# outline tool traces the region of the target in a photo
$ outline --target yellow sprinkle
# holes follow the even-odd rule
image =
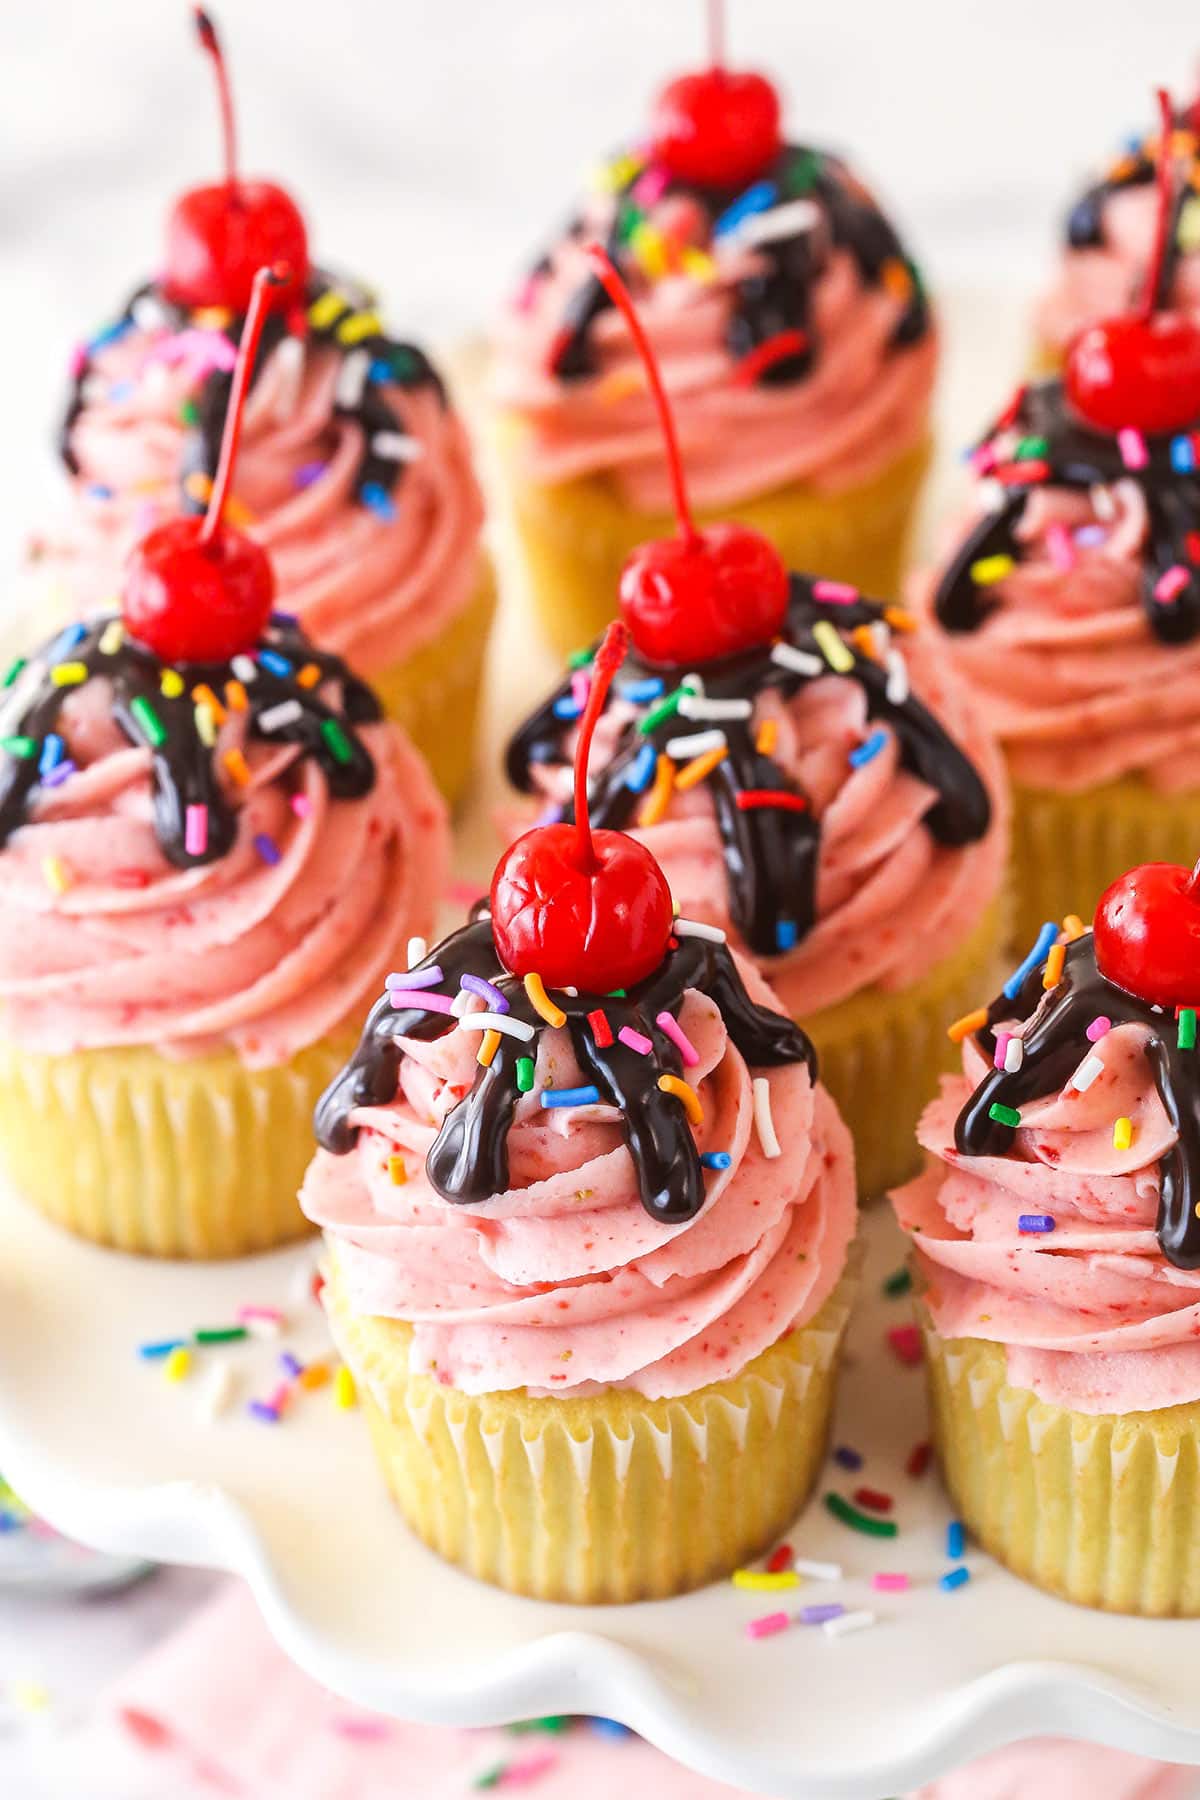
[[[190,694],[195,703],[209,708],[217,724],[223,724],[229,715],[212,688],[206,683],[196,684]]]
[[[615,369],[601,379],[597,391],[599,399],[605,403],[615,403],[632,395],[643,391],[646,382],[640,369]]]
[[[696,1126],[702,1124],[704,1116],[702,1104],[695,1090],[683,1079],[672,1074],[664,1074],[659,1077],[657,1085],[661,1092],[673,1094],[682,1103],[690,1123]]]
[[[372,310],[353,314],[341,322],[337,329],[336,335],[339,342],[345,345],[354,345],[371,336],[381,335],[383,331],[383,323],[378,314]]]
[[[182,484],[184,492],[188,497],[201,503],[206,503],[211,493],[212,487],[211,479],[202,471],[196,470],[187,475]]]
[[[500,1044],[501,1034],[493,1028],[484,1032],[477,1056],[477,1063],[484,1067],[490,1067],[494,1059]]]
[[[175,669],[164,669],[160,678],[160,690],[164,697],[171,699],[177,698],[182,695],[185,690],[185,684],[182,676]]]
[[[318,330],[328,327],[343,313],[350,310],[348,301],[341,295],[332,290],[328,290],[312,303],[308,311],[308,318],[311,325]]]
[[[245,786],[249,784],[251,777],[250,771],[244,755],[240,748],[233,748],[226,752],[222,760],[227,771],[238,786]]]
[[[330,1372],[328,1364],[322,1360],[306,1365],[299,1377],[300,1386],[307,1391],[311,1391],[321,1388],[330,1381]]]
[[[542,978],[537,972],[525,976],[523,985],[528,999],[541,1018],[554,1027],[562,1027],[566,1022],[566,1015],[547,995]]]
[[[190,1372],[192,1360],[189,1349],[181,1345],[171,1350],[165,1359],[164,1368],[165,1378],[172,1383],[178,1383],[186,1379]]]
[[[6,1690],[8,1699],[20,1710],[26,1712],[45,1711],[50,1705],[50,1696],[48,1690],[41,1684],[29,1679],[18,1679],[7,1684]]]
[[[357,1403],[357,1391],[353,1374],[347,1365],[343,1364],[338,1368],[335,1380],[335,1397],[337,1406],[345,1411],[354,1408]]]
[[[1086,928],[1078,914],[1068,914],[1062,922],[1062,929],[1068,941],[1073,942],[1083,935]]]
[[[1200,202],[1190,196],[1185,202],[1181,210],[1176,241],[1180,249],[1186,253],[1192,253],[1200,248]]]
[[[727,746],[720,745],[694,758],[677,773],[675,785],[679,790],[687,790],[703,781],[720,763],[727,756]]]
[[[99,651],[105,655],[114,655],[124,642],[125,634],[123,623],[118,619],[112,619],[105,628],[99,641]]]
[[[387,1166],[390,1178],[393,1184],[398,1186],[407,1184],[407,1169],[404,1157],[398,1153],[394,1153],[388,1156]]]
[[[234,495],[229,495],[226,500],[222,512],[222,518],[239,527],[246,527],[252,525],[255,520],[255,516],[251,509],[247,506]]]
[[[231,323],[233,316],[231,309],[220,306],[210,306],[197,309],[192,318],[192,323],[201,329],[223,330]]]
[[[695,280],[703,282],[714,280],[717,272],[715,261],[709,254],[697,248],[688,246],[681,251],[681,262],[684,272]]]
[[[987,1025],[988,1016],[986,1008],[981,1007],[961,1017],[949,1026],[947,1034],[951,1041],[959,1043],[983,1028]]]
[[[886,291],[894,298],[905,302],[911,295],[913,286],[911,274],[904,262],[898,258],[889,258],[882,266],[880,273],[882,283]]]
[[[1049,990],[1055,987],[1061,980],[1065,961],[1066,947],[1064,943],[1056,943],[1051,948],[1047,956],[1043,976],[1043,988]]]
[[[86,665],[81,660],[56,664],[50,671],[52,685],[60,687],[77,685],[87,680],[88,672]]]
[[[593,169],[590,179],[591,184],[597,192],[615,192],[629,184],[643,168],[645,160],[643,156],[630,153],[616,158],[610,162],[599,165]]]
[[[756,739],[756,749],[760,755],[769,757],[773,755],[777,746],[778,734],[778,720],[773,717],[764,720],[759,728]]]
[[[904,633],[912,633],[918,629],[918,622],[912,612],[902,606],[893,604],[885,607],[883,616],[885,622],[895,630]]]
[[[309,662],[296,675],[297,684],[306,689],[316,686],[321,679],[322,673],[320,666],[315,663]]]
[[[248,708],[248,701],[245,687],[239,680],[231,679],[225,683],[224,693],[226,702],[231,712],[245,712]]]
[[[735,1571],[732,1577],[733,1586],[739,1589],[756,1592],[774,1592],[791,1590],[800,1586],[800,1577],[793,1569],[773,1573],[765,1571],[740,1569]]]
[[[1015,565],[1013,556],[1005,554],[996,554],[979,559],[970,565],[969,573],[976,586],[985,586],[995,584],[1011,573]]]
[[[206,704],[196,705],[194,715],[197,734],[204,746],[211,749],[216,744],[217,728],[215,716],[210,706]]]
[[[47,887],[58,896],[64,893],[73,885],[73,878],[70,870],[62,859],[53,855],[48,855],[42,858],[42,874]]]
[[[1116,1120],[1113,1130],[1113,1147],[1120,1151],[1128,1150],[1131,1146],[1133,1139],[1133,1125],[1130,1118],[1123,1116]]]
[[[660,279],[668,273],[669,267],[666,242],[660,230],[648,223],[640,223],[631,233],[630,246],[635,257],[645,272],[653,279]]]
[[[648,827],[661,821],[669,803],[675,780],[675,763],[664,753],[660,753],[657,764],[655,780],[638,813],[637,824],[641,827]]]
[[[836,673],[847,673],[854,668],[854,657],[845,645],[833,624],[827,620],[821,620],[812,626],[813,637],[829,665]]]

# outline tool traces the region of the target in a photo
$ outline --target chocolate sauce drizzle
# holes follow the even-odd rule
[[[30,804],[60,782],[70,748],[56,732],[64,702],[86,682],[99,677],[110,682],[113,719],[133,745],[151,747],[154,830],[166,859],[178,868],[208,864],[227,854],[237,836],[236,808],[229,797],[234,781],[219,777],[219,751],[206,745],[198,730],[196,689],[207,688],[222,705],[228,682],[240,680],[245,693],[245,735],[275,745],[293,745],[319,763],[335,798],[356,798],[371,790],[375,776],[374,762],[352,727],[381,717],[377,698],[336,656],[315,648],[290,617],[276,614],[263,641],[250,656],[227,663],[190,663],[173,670],[145,646],[119,631],[116,615],[104,615],[60,633],[21,670],[10,695],[0,695],[0,847],[26,818]],[[207,808],[207,840],[202,850],[188,849],[187,816],[192,805]],[[54,672],[76,665],[84,671],[82,679],[56,680]],[[339,686],[339,706],[328,703],[328,682]],[[270,715],[285,705],[289,713],[281,720]]]
[[[946,631],[962,633],[976,630],[1001,602],[992,584],[977,581],[974,565],[999,554],[1020,562],[1024,549],[1016,534],[1031,495],[1043,485],[1084,491],[1126,479],[1136,483],[1144,498],[1149,518],[1149,538],[1142,576],[1142,606],[1152,631],[1167,644],[1190,641],[1200,630],[1200,537],[1200,474],[1192,467],[1195,457],[1188,434],[1145,435],[1145,467],[1129,466],[1116,435],[1090,428],[1072,414],[1059,379],[1028,386],[975,448],[992,452],[997,465],[990,471],[1004,486],[1003,503],[983,516],[965,540],[941,577],[935,596],[936,613]],[[1186,574],[1186,582],[1169,599],[1155,597],[1162,576],[1177,569]]]
[[[1023,1037],[1024,1057],[1020,1068],[1012,1072],[992,1069],[962,1110],[955,1125],[955,1147],[964,1155],[1000,1156],[1011,1148],[1016,1129],[989,1116],[994,1104],[1012,1108],[1061,1090],[1093,1046],[1086,1033],[1093,1020],[1105,1015],[1114,1026],[1136,1022],[1150,1032],[1146,1051],[1160,1098],[1178,1139],[1160,1162],[1161,1182],[1157,1234],[1164,1255],[1176,1268],[1200,1268],[1200,1220],[1196,1212],[1200,1178],[1200,1051],[1180,1049],[1175,1016],[1132,995],[1105,978],[1097,968],[1091,931],[1068,943],[1062,978],[1048,993],[1043,986],[1044,961],[1027,971],[1014,995],[1001,994],[988,1008],[987,1023],[975,1040],[990,1062],[995,1057],[997,1024],[1032,1020]]]
[[[1157,137],[1149,136],[1137,139],[1100,180],[1091,185],[1072,206],[1065,224],[1065,240],[1071,250],[1100,249],[1108,244],[1105,216],[1109,198],[1126,190],[1153,185],[1158,177]],[[1167,306],[1184,249],[1179,238],[1182,213],[1193,192],[1190,182],[1184,182],[1174,197],[1172,215],[1167,231],[1162,268],[1151,303],[1157,310]],[[1189,132],[1194,128],[1191,107],[1176,112],[1175,130]],[[1131,307],[1142,303],[1142,295],[1137,287],[1128,297]],[[1145,274],[1140,277],[1141,286],[1145,284]],[[1193,168],[1199,166],[1193,156]]]
[[[432,388],[444,406],[447,397],[440,378],[421,349],[369,328],[374,315],[370,293],[314,269],[305,294],[302,345],[310,341],[336,350],[343,359],[333,409],[335,419],[356,423],[361,431],[363,448],[352,486],[359,502],[383,511],[403,478],[406,462],[382,453],[376,444],[380,436],[405,436],[404,424],[386,395],[389,385],[409,390]],[[245,316],[231,314],[215,327],[210,317],[172,303],[153,282],[143,285],[131,297],[120,317],[90,341],[74,372],[71,394],[59,434],[59,454],[71,474],[80,473],[71,440],[76,422],[88,403],[89,383],[104,379],[94,366],[97,352],[134,329],[150,325],[177,333],[192,328],[218,329],[237,348]],[[196,474],[214,479],[232,380],[232,372],[213,368],[200,381],[193,404],[194,418],[185,434],[179,473],[181,511],[201,512],[207,502],[187,485]],[[266,318],[251,381],[293,331],[294,319],[278,310]]]
[[[890,223],[838,159],[809,147],[789,145],[747,189],[702,187],[670,177],[659,197],[686,196],[702,206],[712,227],[739,210],[758,212],[799,199],[811,200],[821,215],[818,223],[755,246],[763,267],[737,284],[725,343],[738,362],[785,333],[800,332],[803,343],[759,369],[753,380],[765,386],[786,385],[807,377],[819,352],[813,312],[816,285],[834,248],[848,250],[865,285],[874,289],[899,276],[908,282],[908,299],[889,341],[894,350],[916,343],[930,331],[931,315],[919,273]],[[592,326],[612,303],[599,279],[590,274],[568,299],[551,368],[561,380],[574,380],[597,373]],[[640,169],[616,189],[616,214],[605,247],[619,269],[631,267],[630,238],[647,216],[633,193],[644,172]],[[567,229],[570,237],[584,234],[584,222],[576,218]],[[543,255],[530,273],[535,279],[551,266]]]
[[[796,784],[773,757],[757,747],[755,718],[703,720],[672,714],[645,730],[647,715],[686,682],[688,670],[649,665],[631,653],[613,692],[624,699],[639,696],[638,715],[624,727],[609,763],[588,785],[592,825],[621,827],[631,823],[644,798],[644,745],[662,755],[669,740],[717,726],[724,734],[728,753],[704,779],[713,801],[728,880],[731,917],[746,944],[761,957],[782,954],[810,932],[815,922],[820,824]],[[896,732],[903,765],[936,791],[938,799],[921,821],[939,844],[956,848],[981,838],[988,828],[992,811],[987,791],[970,761],[904,681],[898,697],[893,699],[895,662],[877,662],[844,635],[862,626],[883,627],[889,609],[861,597],[850,604],[818,600],[813,579],[793,574],[783,645],[807,657],[805,669],[787,667],[768,646],[700,668],[704,700],[752,701],[773,690],[786,702],[812,682],[834,672],[813,629],[822,622],[835,628],[849,662],[843,673],[865,694],[869,719]],[[570,766],[564,746],[570,727],[571,682],[569,676],[513,736],[506,758],[508,777],[521,791],[535,791],[534,770]],[[784,805],[746,804],[746,796],[785,795]],[[573,819],[573,804],[555,816]]]
[[[702,991],[716,1003],[733,1044],[752,1068],[804,1063],[815,1083],[817,1070],[814,1048],[798,1024],[751,1001],[725,943],[681,934],[655,972],[620,996],[553,991],[581,1069],[605,1102],[620,1109],[645,1211],[664,1225],[694,1219],[707,1198],[701,1157],[680,1100],[657,1086],[660,1075],[683,1073],[681,1051],[656,1021],[665,1010],[677,1018],[688,989]],[[490,1067],[478,1066],[472,1090],[449,1112],[425,1161],[428,1178],[443,1198],[458,1204],[478,1204],[509,1188],[507,1137],[521,1092],[517,1064],[526,1058],[536,1062],[537,1043],[503,1034]],[[347,1154],[357,1137],[350,1118],[356,1108],[387,1105],[395,1096],[402,1050],[397,1038],[434,1041],[459,1025],[455,1018],[415,1007],[395,1007],[387,992],[373,1007],[356,1052],[319,1101],[314,1120],[319,1143],[335,1154]],[[477,907],[473,921],[437,946],[411,974],[436,966],[442,971],[441,993],[456,991],[464,974],[484,978],[508,1001],[508,1017],[532,1027],[538,1036],[547,1027],[518,980],[500,966],[488,913]],[[652,1052],[644,1056],[619,1039],[626,1026],[652,1042]],[[602,1046],[587,1018],[598,1010],[606,1016],[613,1042]]]

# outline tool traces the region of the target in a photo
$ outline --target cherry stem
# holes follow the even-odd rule
[[[236,357],[217,467],[198,541],[201,546],[211,545],[220,526],[238,450],[246,398],[266,315],[266,288],[286,284],[291,278],[290,265],[280,263],[273,266],[259,268],[254,277],[251,295]]]
[[[681,538],[688,545],[697,544],[699,538],[690,507],[684,479],[682,460],[673,418],[655,355],[626,285],[605,249],[599,243],[589,243],[584,250],[596,275],[625,319],[644,367],[648,383],[657,409],[666,452],[667,466]]]
[[[1200,858],[1194,865],[1183,890],[1186,897],[1200,902]]]
[[[213,63],[218,92],[221,116],[226,182],[231,189],[237,187],[237,147],[236,124],[228,69],[219,37],[212,19],[202,7],[196,6],[194,10],[195,26],[201,47],[208,53]]]
[[[1140,315],[1143,321],[1149,320],[1166,299],[1159,292],[1164,270],[1169,225],[1173,208],[1174,176],[1172,145],[1174,130],[1174,111],[1168,90],[1160,88],[1155,91],[1160,113],[1160,142],[1157,187],[1157,213],[1154,246],[1146,285],[1143,293]]]
[[[708,24],[709,59],[712,70],[718,73],[722,72],[725,66],[725,11],[724,0],[708,0],[707,8]]]
[[[626,656],[630,639],[628,628],[621,620],[610,622],[592,664],[590,687],[575,746],[574,801],[578,861],[581,868],[590,873],[598,867],[593,844],[588,801],[588,769],[593,735],[614,677]]]

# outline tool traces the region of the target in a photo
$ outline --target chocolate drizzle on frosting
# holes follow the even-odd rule
[[[1105,213],[1108,201],[1116,194],[1133,189],[1152,186],[1158,178],[1157,139],[1152,136],[1137,139],[1100,180],[1091,185],[1073,205],[1066,220],[1065,235],[1069,249],[1078,251],[1104,248],[1107,243]],[[1156,293],[1147,297],[1157,309],[1168,305],[1184,247],[1179,238],[1183,212],[1194,192],[1190,183],[1184,182],[1175,196]],[[1176,131],[1191,134],[1194,128],[1192,107],[1176,113]],[[1131,305],[1141,304],[1142,295],[1136,291],[1127,296]],[[1191,160],[1196,167],[1195,148]]]
[[[334,797],[356,798],[371,790],[375,776],[374,762],[352,727],[381,717],[372,690],[352,675],[340,658],[315,648],[288,616],[276,614],[263,642],[249,655],[224,664],[190,663],[174,669],[126,634],[118,618],[109,614],[69,628],[10,676],[11,690],[0,698],[0,846],[22,824],[31,802],[70,777],[69,748],[56,730],[64,704],[84,683],[101,677],[110,684],[113,718],[132,744],[151,749],[155,835],[168,861],[183,869],[213,862],[228,852],[236,838],[235,778],[220,771],[221,752],[202,735],[198,712],[207,711],[212,728],[224,710],[230,682],[244,693],[245,735],[276,746],[293,746],[319,762]],[[188,830],[189,808],[204,808],[203,848]],[[338,705],[330,702],[330,683],[337,685]]]
[[[1135,482],[1143,494],[1149,518],[1149,537],[1142,579],[1142,603],[1150,628],[1166,643],[1188,642],[1200,632],[1200,538],[1200,474],[1189,434],[1133,436],[1145,452],[1128,456],[1128,439],[1088,427],[1071,413],[1060,380],[1051,380],[1026,388],[976,448],[977,467],[1000,481],[1005,491],[1000,505],[986,513],[959,548],[940,579],[935,596],[936,613],[945,630],[961,634],[976,630],[1000,602],[991,583],[978,580],[977,565],[997,555],[1019,561],[1024,550],[1017,533],[1031,495],[1042,485],[1084,491],[1126,480]],[[1171,574],[1170,592],[1159,597],[1160,582]]]
[[[787,622],[781,643],[703,666],[697,678],[686,669],[650,666],[631,654],[613,693],[637,705],[638,715],[623,728],[609,763],[589,784],[593,825],[621,827],[634,822],[657,760],[670,740],[717,725],[725,737],[726,755],[704,778],[714,806],[727,871],[731,917],[746,944],[761,957],[781,954],[809,933],[815,923],[820,824],[799,788],[770,753],[759,748],[752,703],[770,691],[787,701],[814,681],[836,672],[855,682],[865,696],[869,720],[895,731],[903,764],[939,795],[922,822],[939,844],[955,847],[980,839],[988,829],[992,812],[986,789],[970,761],[924,705],[910,693],[903,664],[894,648],[880,661],[847,637],[863,626],[886,637],[888,608],[862,598],[847,602],[818,599],[821,582],[793,574]],[[575,716],[569,676],[513,737],[507,752],[508,777],[522,791],[533,791],[535,769],[570,765],[563,743]],[[662,705],[673,696],[693,712],[692,701],[748,702],[745,717],[690,718]],[[836,631],[837,668],[828,660],[829,630]],[[568,805],[556,816],[571,819],[574,809]]]
[[[834,248],[850,252],[863,283],[874,290],[886,285],[905,295],[905,306],[891,337],[893,349],[916,343],[930,331],[931,319],[920,276],[889,221],[840,161],[815,149],[788,145],[763,175],[744,189],[702,187],[673,178],[663,179],[654,203],[675,196],[690,198],[706,212],[714,240],[755,223],[755,247],[761,267],[737,283],[726,340],[728,350],[738,363],[775,342],[784,351],[757,368],[752,379],[763,385],[785,385],[807,377],[820,351],[813,312],[815,289]],[[600,280],[589,274],[567,301],[551,364],[552,373],[566,381],[597,373],[592,331],[594,320],[612,304]],[[630,269],[634,240],[649,215],[638,199],[638,186],[646,171],[640,165],[615,188],[616,216],[605,247],[618,268]],[[812,203],[805,215],[785,214],[781,209],[801,199]],[[530,272],[535,279],[550,266],[543,256]],[[770,232],[769,215],[779,209],[778,235]],[[573,220],[568,235],[582,235],[584,223]]]
[[[1014,1109],[1062,1089],[1092,1047],[1086,1030],[1101,1015],[1116,1025],[1135,1023],[1148,1029],[1147,1054],[1159,1095],[1178,1140],[1160,1163],[1161,1184],[1157,1234],[1164,1255],[1175,1267],[1200,1268],[1200,1221],[1196,1211],[1200,1189],[1200,1051],[1179,1048],[1175,1015],[1133,996],[1104,977],[1097,968],[1091,931],[1068,943],[1062,977],[1048,993],[1043,987],[1043,959],[990,1005],[987,1024],[975,1040],[990,1062],[995,1057],[997,1024],[1030,1021],[1022,1037],[1023,1061],[1016,1071],[991,1070],[959,1114],[955,1131],[955,1146],[962,1155],[1002,1156],[1012,1148],[1016,1128],[990,1116],[994,1105]]]
[[[681,1051],[656,1021],[666,1011],[676,1018],[689,988],[707,994],[719,1008],[731,1041],[752,1068],[803,1062],[816,1081],[816,1057],[808,1038],[793,1021],[751,1001],[725,943],[687,934],[682,920],[679,934],[658,970],[620,996],[553,991],[580,1066],[604,1102],[620,1109],[645,1211],[663,1224],[686,1223],[702,1209],[707,1194],[700,1154],[679,1098],[659,1087],[659,1077],[683,1071]],[[436,966],[441,971],[440,992],[456,991],[464,974],[484,979],[500,992],[507,1006],[506,1018],[532,1031],[529,1040],[502,1034],[489,1067],[479,1066],[472,1089],[448,1114],[426,1159],[427,1176],[444,1199],[461,1204],[480,1203],[509,1188],[507,1137],[522,1090],[520,1062],[530,1088],[539,1034],[549,1027],[518,980],[500,967],[488,913],[478,910],[472,922],[439,945],[411,974]],[[404,1038],[430,1042],[463,1025],[451,1015],[394,1002],[389,991],[374,1006],[356,1052],[319,1102],[314,1123],[320,1144],[335,1154],[347,1154],[356,1139],[351,1116],[357,1108],[387,1105],[395,1097]],[[652,1043],[645,1055],[619,1039],[626,1026]],[[604,1014],[612,1042],[602,1044],[589,1015]]]
[[[369,293],[314,269],[310,277],[304,304],[293,312],[272,312],[266,319],[252,380],[288,341],[305,351],[310,343],[334,350],[343,358],[334,397],[333,420],[358,426],[363,450],[354,476],[354,493],[361,503],[385,512],[407,466],[385,440],[405,436],[404,425],[387,396],[388,386],[432,389],[445,405],[445,390],[436,372],[420,348],[391,339],[382,330]],[[94,364],[97,353],[133,330],[216,331],[229,341],[228,367],[206,366],[207,372],[199,378],[179,468],[181,511],[202,512],[206,498],[189,481],[198,475],[209,481],[215,476],[230,390],[233,355],[243,331],[244,315],[226,314],[215,320],[211,308],[199,314],[169,301],[155,283],[138,288],[117,320],[88,342],[74,369],[72,389],[59,436],[59,453],[71,474],[80,473],[71,435],[96,383],[106,380]]]

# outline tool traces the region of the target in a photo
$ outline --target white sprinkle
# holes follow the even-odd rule
[[[407,968],[412,970],[425,960],[428,954],[428,946],[425,937],[413,936],[408,940],[407,951]]]
[[[703,698],[706,692],[706,684],[701,674],[697,671],[693,671],[684,676],[680,685],[686,693],[694,697]]]
[[[512,1016],[483,1011],[471,1014],[460,1019],[458,1026],[459,1031],[485,1031],[491,1029],[524,1041],[530,1041],[535,1035],[535,1027]]]
[[[835,1582],[843,1579],[843,1566],[833,1563],[795,1559],[791,1566],[798,1575],[813,1580]]]
[[[580,990],[574,986],[567,986],[553,991],[561,992],[572,998],[577,998]]]
[[[312,1281],[318,1265],[305,1258],[298,1265],[294,1271],[288,1286],[288,1305],[297,1310],[302,1310],[313,1303]]]
[[[893,649],[886,658],[887,678],[885,691],[887,700],[894,705],[901,705],[908,699],[910,691],[910,681],[906,662],[901,652]]]
[[[475,997],[469,990],[461,989],[452,1001],[451,1012],[455,1018],[461,1019],[472,1007]]]
[[[80,385],[80,397],[85,403],[90,404],[103,401],[107,398],[109,384],[105,377],[93,374],[87,376]]]
[[[250,1336],[257,1339],[274,1340],[279,1338],[283,1329],[283,1321],[272,1317],[255,1314],[248,1314],[241,1321]]]
[[[1094,484],[1089,490],[1089,499],[1093,510],[1097,518],[1103,521],[1110,521],[1116,517],[1115,501],[1109,489],[1101,484]]]
[[[353,351],[346,359],[339,373],[335,390],[335,404],[339,409],[353,411],[359,405],[369,372],[370,356],[365,349]]]
[[[825,672],[826,665],[823,659],[811,653],[799,650],[790,644],[778,643],[771,648],[771,660],[790,671],[804,675],[816,676]]]
[[[671,739],[666,743],[666,754],[673,759],[686,760],[726,746],[725,734],[718,729]]]
[[[257,663],[250,657],[240,653],[231,660],[231,668],[236,678],[244,684],[253,683],[258,677],[259,671]]]
[[[298,699],[290,699],[261,712],[258,717],[258,724],[264,732],[269,733],[285,727],[302,716],[303,710]]]
[[[1015,1073],[1021,1069],[1024,1059],[1024,1044],[1021,1038],[1012,1035],[1005,1047],[1004,1058],[1004,1073]]]
[[[978,483],[976,492],[979,503],[983,511],[993,513],[1002,510],[1007,503],[1008,495],[1004,485],[993,477],[986,477]]]
[[[237,1381],[233,1367],[226,1357],[215,1361],[207,1373],[198,1395],[197,1413],[203,1423],[212,1423],[226,1411],[233,1399]]]
[[[423,445],[416,439],[398,432],[379,431],[370,438],[370,449],[373,454],[385,460],[408,463],[421,459],[425,453]]]
[[[1086,1092],[1099,1076],[1104,1072],[1105,1066],[1103,1059],[1097,1055],[1089,1054],[1072,1077],[1070,1085],[1080,1092]]]
[[[753,702],[744,699],[712,700],[699,696],[686,695],[679,703],[678,712],[682,717],[699,720],[742,719],[752,716]]]
[[[137,296],[131,307],[131,314],[135,323],[140,330],[149,332],[163,327],[169,322],[167,311],[160,301],[152,294],[147,293]]]
[[[776,1134],[771,1107],[770,1083],[767,1077],[762,1076],[753,1078],[753,1105],[755,1125],[763,1155],[768,1159],[778,1158],[781,1154],[781,1147]]]
[[[674,933],[680,937],[693,937],[719,943],[726,943],[726,933],[720,928],[702,922],[689,920],[679,917],[674,920]]]
[[[277,422],[285,421],[294,413],[299,402],[303,378],[305,346],[303,340],[296,336],[288,335],[281,340],[275,354],[276,365],[281,377],[279,391],[274,409],[274,417]]]
[[[811,200],[801,198],[763,212],[749,215],[726,235],[740,246],[750,246],[767,243],[800,235],[814,229],[821,219],[821,212]]]
[[[876,1614],[868,1610],[859,1610],[845,1613],[837,1617],[825,1621],[821,1628],[826,1637],[835,1638],[871,1627],[876,1623]]]

